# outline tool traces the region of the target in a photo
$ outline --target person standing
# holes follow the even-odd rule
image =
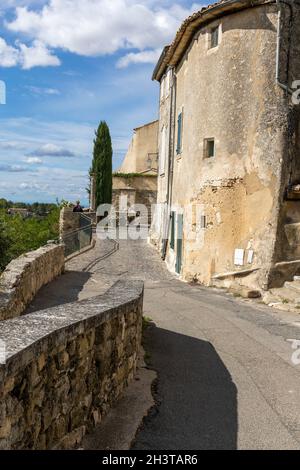
[[[80,206],[80,201],[78,201],[77,200],[76,205],[73,209],[73,212],[83,212],[83,209],[81,205]]]

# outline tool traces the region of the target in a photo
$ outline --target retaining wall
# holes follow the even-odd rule
[[[142,325],[143,283],[139,281],[119,281],[104,295],[84,301],[58,306],[50,309],[9,320],[0,323],[0,345],[5,345],[6,362],[0,366],[0,449],[69,449],[79,444],[84,434],[100,423],[103,417],[118,398],[135,372],[141,339]]]
[[[17,317],[21,315],[43,285],[47,284],[63,273],[65,264],[64,257],[64,246],[51,244],[32,252],[27,253],[12,261],[7,267],[0,277],[0,320],[5,320],[10,318]]]

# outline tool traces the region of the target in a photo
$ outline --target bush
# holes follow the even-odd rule
[[[0,219],[0,271],[2,271],[9,262],[10,261],[9,256],[9,249],[11,245],[11,242],[6,229],[4,222]]]
[[[59,234],[59,208],[57,207],[50,212],[47,216],[42,219],[35,217],[24,219],[19,215],[12,216],[8,215],[3,212],[0,216],[0,240],[0,269],[4,269],[7,264],[12,260],[29,251],[35,250],[46,244],[48,240],[54,240],[58,238]]]

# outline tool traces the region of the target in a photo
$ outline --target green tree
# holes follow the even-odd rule
[[[0,272],[2,271],[9,262],[10,258],[8,253],[11,241],[8,235],[5,225],[1,219],[0,221]]]
[[[96,197],[96,205],[98,206],[102,204],[111,204],[112,200],[112,153],[113,155],[111,138],[109,128],[105,121],[101,121],[97,130],[95,133],[93,157],[91,172],[95,175]]]
[[[37,216],[25,219],[19,215],[9,215],[4,211],[0,211],[0,271],[3,270],[8,263],[22,254],[36,249],[46,244],[48,240],[54,240],[58,238],[59,234],[59,208],[55,207],[48,215],[42,218]]]

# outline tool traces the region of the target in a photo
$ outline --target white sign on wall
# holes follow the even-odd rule
[[[237,249],[235,250],[234,259],[234,264],[237,266],[243,266],[244,264],[244,256],[245,250],[241,249]]]

